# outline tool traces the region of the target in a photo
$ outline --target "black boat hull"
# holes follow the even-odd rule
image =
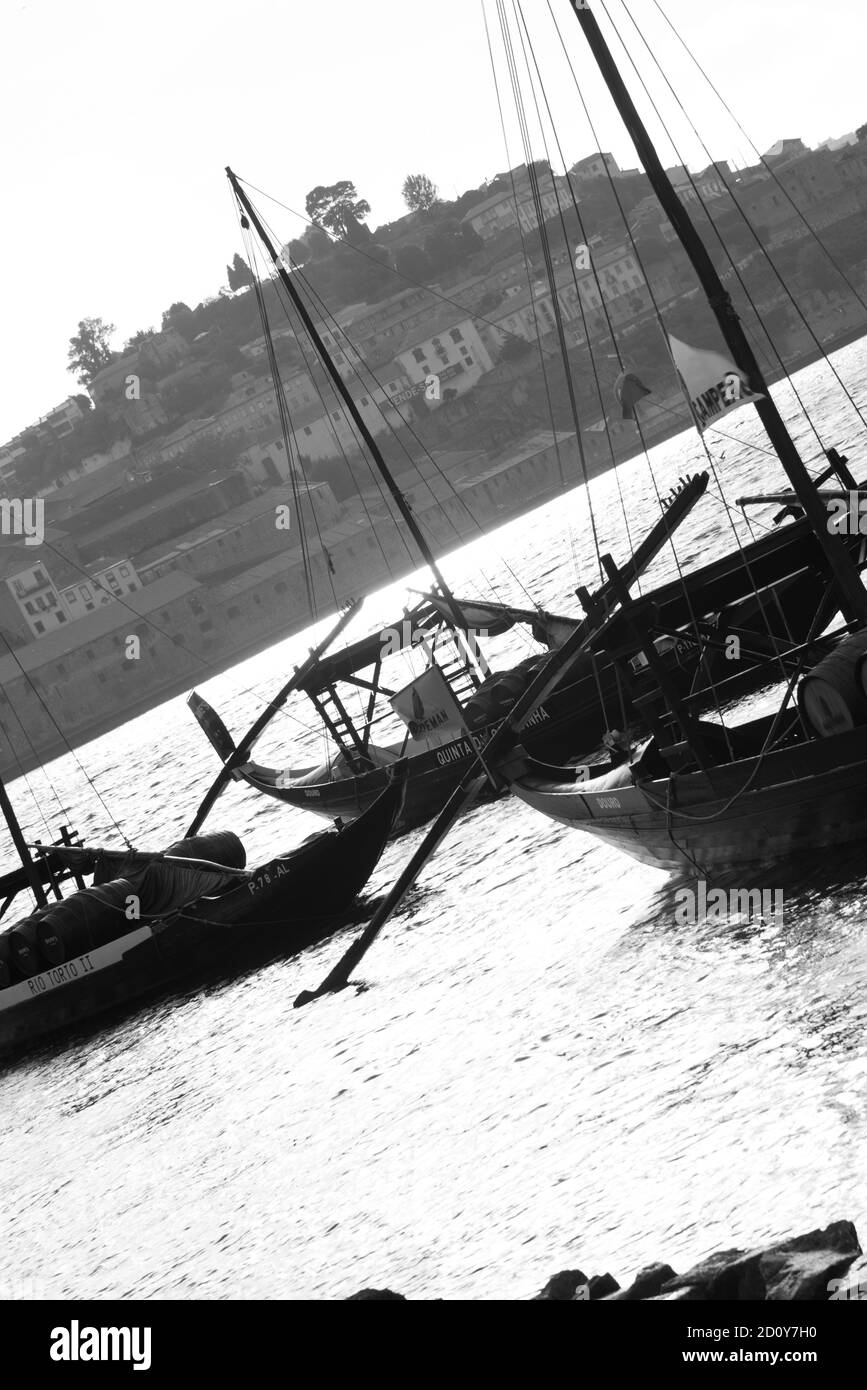
[[[867,861],[867,728],[862,727],[829,738],[798,742],[762,756],[744,757],[706,772],[695,770],[619,786],[611,776],[601,786],[579,780],[574,767],[547,767],[530,759],[517,759],[507,774],[513,794],[548,818],[584,831],[644,864],[691,876],[770,864],[863,841]],[[756,721],[760,733],[766,721]]]
[[[322,832],[288,855],[273,857],[236,885],[217,895],[204,897],[168,918],[148,924],[133,923],[129,932],[116,940],[0,991],[0,1054],[12,1053],[40,1038],[170,986],[253,967],[279,955],[288,954],[335,929],[366,884],[390,836],[403,798],[403,786],[395,780],[362,818],[341,830]]]

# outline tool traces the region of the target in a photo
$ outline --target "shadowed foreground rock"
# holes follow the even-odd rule
[[[407,1301],[405,1296],[387,1289],[380,1290],[378,1289],[366,1288],[348,1297],[346,1301],[375,1301],[390,1300]]]
[[[680,1276],[667,1264],[648,1265],[623,1289],[609,1273],[587,1277],[581,1269],[565,1270],[553,1275],[532,1301],[790,1301],[867,1300],[867,1259],[863,1255],[853,1223],[839,1220],[824,1228],[748,1251],[733,1249],[713,1254]],[[363,1289],[350,1299],[403,1299],[402,1295],[386,1290]]]

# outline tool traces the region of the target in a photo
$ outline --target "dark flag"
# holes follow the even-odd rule
[[[645,387],[635,374],[624,370],[617,379],[614,386],[615,395],[623,410],[622,419],[637,421],[634,407],[640,399],[650,394],[649,388]]]

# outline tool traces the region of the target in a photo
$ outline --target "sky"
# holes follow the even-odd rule
[[[159,326],[162,310],[178,299],[193,305],[225,284],[225,264],[242,245],[224,171],[228,163],[244,178],[302,216],[307,190],[348,177],[371,204],[371,227],[404,214],[400,190],[407,172],[425,172],[449,199],[523,159],[494,0],[440,0],[434,5],[390,0],[150,0],[139,6],[112,0],[47,0],[26,4],[5,0],[0,15],[4,62],[0,106],[4,135],[3,302],[0,443],[80,389],[66,369],[69,338],[85,315],[115,323],[114,348],[139,329]],[[688,0],[660,0],[661,6],[761,151],[780,138],[799,136],[810,146],[867,122],[863,67],[867,41],[867,4],[851,0],[726,0],[715,6]],[[753,163],[753,149],[694,68],[651,0],[592,0],[593,8],[667,164],[677,158],[614,35],[615,22],[690,168],[709,162],[629,21],[631,11],[713,158]],[[601,145],[628,168],[638,162],[595,69],[567,0],[522,0],[522,8],[566,164],[598,148],[552,21],[553,10]],[[258,202],[283,242],[301,233],[304,221],[261,198]],[[533,158],[546,154],[526,78]],[[499,117],[484,20],[491,32],[505,120]],[[546,132],[553,165],[560,157],[549,126]]]

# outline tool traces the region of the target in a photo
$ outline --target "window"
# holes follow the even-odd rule
[[[33,625],[36,632],[39,634],[43,633],[45,630],[44,625],[40,620],[35,620]]]
[[[130,569],[129,565],[122,565],[119,569],[119,574],[123,577],[127,577],[130,573]]]
[[[26,613],[31,615],[35,612],[35,607],[33,603],[29,600],[24,602],[24,608]]]
[[[368,396],[363,396],[360,401],[361,407],[369,405]]]
[[[450,331],[450,336],[453,342],[457,343],[463,341],[463,335],[459,329],[454,329]]]
[[[64,623],[68,620],[66,614],[61,611],[58,611],[56,616],[59,623]]]
[[[304,434],[309,437],[312,434],[312,430],[310,426],[304,426]]]
[[[413,357],[416,362],[423,363],[425,356],[425,350],[422,348],[415,348],[413,351]]]
[[[230,606],[227,610],[227,616],[231,618],[237,617],[239,614],[239,609],[235,606]]]

